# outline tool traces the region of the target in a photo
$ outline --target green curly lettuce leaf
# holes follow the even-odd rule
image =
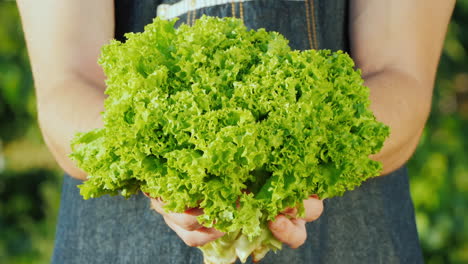
[[[355,69],[353,61],[346,53],[321,50],[293,51],[282,35],[262,29],[249,31],[240,20],[233,18],[215,18],[204,16],[191,27],[186,25],[174,28],[175,21],[155,19],[153,23],[146,26],[144,33],[128,33],[125,44],[115,40],[103,47],[100,62],[107,77],[105,109],[103,114],[104,128],[77,134],[72,143],[72,158],[88,175],[88,180],[79,186],[82,196],[86,199],[108,194],[129,197],[141,190],[166,202],[165,210],[183,212],[186,208],[200,206],[205,213],[197,218],[203,225],[227,232],[226,236],[203,247],[206,263],[231,263],[239,256],[243,261],[253,252],[259,261],[269,249],[278,250],[282,245],[269,233],[266,223],[288,207],[299,206],[299,215],[303,215],[302,201],[312,194],[325,198],[341,195],[347,190],[352,190],[370,177],[379,175],[381,164],[368,158],[378,152],[389,133],[389,128],[376,120],[369,108],[369,89],[364,86],[360,71]]]

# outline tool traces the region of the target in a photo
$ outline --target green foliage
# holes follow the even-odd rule
[[[347,54],[325,50],[291,51],[285,38],[276,32],[247,30],[240,19],[204,17],[191,26],[183,25],[176,30],[172,21],[156,19],[141,33],[127,34],[127,42],[113,41],[103,48],[100,62],[107,76],[107,95],[103,116],[104,128],[80,134],[74,139],[72,157],[82,169],[88,173],[89,179],[80,186],[82,195],[87,199],[107,194],[131,195],[139,189],[165,201],[167,210],[181,212],[188,207],[200,206],[205,212],[198,219],[207,226],[212,226],[224,232],[241,232],[251,240],[258,237],[266,227],[267,220],[273,220],[283,209],[296,206],[313,193],[324,199],[339,195],[358,186],[365,180],[380,173],[381,164],[369,159],[369,155],[378,152],[389,133],[388,127],[376,121],[369,107],[369,89],[363,85],[363,81],[352,60]]]
[[[38,263],[50,263],[50,256],[53,244],[55,229],[54,223],[58,212],[58,206],[60,181],[57,175],[45,169],[33,169],[28,171],[22,172],[7,171],[0,174],[0,238],[0,263],[31,263],[31,259]]]
[[[468,263],[468,138],[468,33],[468,1],[457,1],[457,3],[445,44],[435,87],[432,111],[422,138],[415,154],[408,164],[411,181],[411,190],[416,212],[418,228],[426,262],[430,264],[447,263]]]
[[[27,130],[27,126],[32,120],[34,113],[34,102],[32,86],[32,80],[27,52],[25,46],[23,34],[21,30],[21,26],[18,20],[18,15],[16,7],[13,3],[0,2],[0,101],[0,138],[4,140],[11,140],[19,137]]]
[[[25,164],[23,170],[10,166],[10,156],[4,156],[3,150],[9,148],[11,143],[28,140],[39,141],[40,137],[36,129],[34,95],[31,72],[18,13],[15,2],[0,1],[0,263],[18,264],[43,263],[50,263],[50,258],[52,251],[59,197],[60,183],[60,174],[48,168],[35,168]],[[38,155],[30,152],[20,153],[24,158]],[[27,133],[33,131],[32,135]]]

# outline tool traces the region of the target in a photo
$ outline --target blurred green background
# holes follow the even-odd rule
[[[61,172],[44,145],[37,123],[32,76],[15,1],[0,0],[0,263],[49,263],[52,250],[60,194]],[[433,100],[432,112],[416,153],[409,163],[411,179],[411,190],[416,210],[418,228],[426,262],[430,264],[437,263],[468,263],[468,56],[468,0],[459,0],[451,23],[441,59]]]

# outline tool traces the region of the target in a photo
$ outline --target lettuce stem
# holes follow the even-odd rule
[[[264,225],[259,236],[251,240],[239,230],[228,233],[222,237],[203,246],[199,247],[203,253],[204,259],[204,264],[231,264],[235,262],[238,257],[244,264],[249,256],[252,255],[254,262],[259,262],[271,249],[275,252],[282,249],[282,243],[276,239],[266,225]]]

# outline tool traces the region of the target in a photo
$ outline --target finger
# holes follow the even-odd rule
[[[176,233],[188,246],[195,247],[203,246],[207,243],[212,241],[224,235],[224,233],[217,230],[213,228],[209,228],[203,227],[198,230],[192,231],[188,231],[175,224],[168,219],[164,216],[166,222],[169,227],[176,232]]]
[[[153,198],[150,197],[150,200],[151,208],[158,212],[158,213],[162,214],[166,214],[165,210],[163,208],[164,204],[161,200]]]
[[[198,229],[195,231],[202,233],[210,234],[217,238],[223,236],[225,233],[218,230],[214,228],[202,227]]]
[[[305,241],[307,237],[306,229],[305,224],[305,220],[301,219],[289,219],[283,215],[278,215],[275,220],[269,222],[269,227],[273,235],[280,241],[286,244],[292,248],[296,248],[302,245]]]
[[[203,227],[198,221],[196,217],[197,216],[194,216],[182,213],[167,213],[166,216],[174,223],[184,229],[188,231],[193,231],[199,229]]]
[[[204,213],[202,208],[189,208],[185,210],[184,213],[194,216],[198,216],[203,214]]]
[[[164,203],[160,198],[153,198],[144,193],[147,197],[151,199],[153,209],[161,211],[162,210],[165,212],[163,209]],[[198,216],[203,214],[204,213],[202,208],[189,208],[185,210],[184,213],[194,216]]]
[[[199,215],[200,212],[196,210],[190,213],[192,214],[182,213],[166,212],[163,207],[163,203],[160,200],[156,199],[151,199],[152,209],[153,207],[156,211],[164,216],[170,221],[184,229],[188,231],[192,231],[203,227],[198,221],[195,215]]]
[[[314,221],[318,219],[320,217],[324,210],[323,201],[316,198],[310,198],[306,200],[304,200],[305,216],[303,219],[308,222]]]
[[[318,195],[313,195],[308,199],[303,201],[303,203],[305,211],[305,216],[301,218],[305,220],[308,222],[314,221],[318,219],[321,215],[323,212],[323,201],[318,199]],[[298,211],[296,207],[292,208],[290,207],[281,212],[281,213],[285,215],[289,216],[296,219]]]
[[[298,211],[296,207],[291,208],[290,206],[289,208],[288,208],[281,212],[283,214],[291,217],[294,218],[296,217]]]

